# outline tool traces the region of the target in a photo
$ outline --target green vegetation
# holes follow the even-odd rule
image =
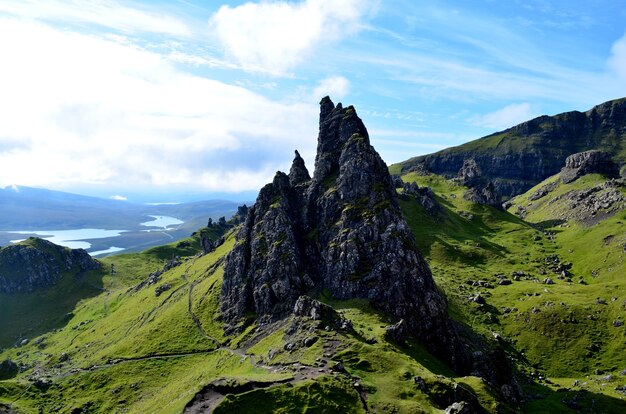
[[[227,384],[230,391],[216,394],[216,413],[253,412],[365,412],[395,413],[442,412],[458,390],[472,397],[487,412],[513,412],[497,391],[478,377],[457,375],[413,340],[397,345],[384,337],[390,318],[371,308],[367,300],[339,301],[324,293],[318,299],[334,308],[352,326],[292,317],[274,323],[266,330],[252,323],[236,336],[225,336],[219,314],[224,259],[236,241],[231,232],[223,245],[207,255],[198,255],[200,244],[198,233],[190,239],[134,254],[115,256],[102,260],[104,270],[84,275],[81,284],[67,274],[56,288],[27,295],[0,297],[0,322],[7,327],[24,312],[23,326],[33,326],[34,319],[48,314],[57,317],[41,325],[38,332],[27,333],[28,344],[12,347],[16,340],[7,341],[0,360],[10,359],[22,366],[22,372],[0,382],[0,402],[21,412],[81,412],[179,413],[206,385]],[[439,287],[446,293],[453,318],[483,336],[490,346],[501,346],[520,372],[533,379],[522,384],[530,397],[523,407],[523,412],[625,412],[624,394],[617,389],[625,385],[623,353],[626,331],[619,321],[626,322],[625,211],[591,225],[561,220],[567,211],[566,194],[599,185],[603,179],[592,174],[567,185],[557,183],[550,194],[533,202],[528,197],[555,177],[512,200],[508,212],[474,204],[462,198],[466,188],[434,175],[407,174],[402,179],[431,187],[443,208],[441,215],[430,216],[414,198],[399,201]],[[139,285],[150,274],[178,255],[180,264],[163,273],[155,284]],[[345,216],[360,213],[359,206],[346,206]],[[524,219],[515,214],[519,205],[527,209]],[[555,260],[566,270],[565,277],[555,270]],[[479,295],[487,302],[483,306],[472,299]],[[316,229],[305,237],[317,238]]]

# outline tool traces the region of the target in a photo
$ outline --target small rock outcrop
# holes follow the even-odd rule
[[[250,207],[245,223],[237,234],[237,243],[226,260],[222,296],[221,315],[228,333],[240,330],[251,313],[255,314],[260,324],[289,316],[304,293],[325,291],[338,299],[367,298],[375,308],[405,322],[407,331],[421,340],[432,353],[449,362],[456,369],[463,372],[469,370],[469,359],[452,322],[448,317],[445,297],[436,289],[429,267],[418,251],[414,237],[402,215],[393,182],[385,164],[370,144],[367,130],[353,107],[335,106],[327,96],[321,102],[319,135],[314,175],[310,180],[303,161],[297,153],[289,175],[277,171],[272,183],[262,188],[254,206]]]
[[[430,216],[435,217],[443,216],[443,209],[436,199],[434,193],[430,187],[420,187],[414,182],[407,183],[403,183],[402,188],[402,195],[405,199],[414,198],[424,209]]]
[[[37,238],[30,238],[25,242],[0,248],[0,293],[29,293],[39,289],[50,287],[58,283],[65,272],[80,273],[101,268],[100,263],[94,259],[83,249],[71,249],[60,246],[46,240]]]
[[[615,178],[619,177],[619,166],[613,162],[610,154],[606,152],[595,150],[592,150],[570,155],[566,160],[565,166],[561,171],[560,176],[563,183],[569,183],[574,181],[583,175],[595,173],[601,174],[611,178]]]
[[[479,166],[473,158],[469,158],[464,160],[463,164],[458,173],[458,179],[461,183],[461,184],[470,186],[480,178],[481,174],[481,170]]]
[[[466,200],[471,201],[475,203],[492,206],[502,210],[502,205],[500,197],[495,190],[494,184],[490,182],[482,188],[478,187],[472,188],[465,192],[464,197]]]

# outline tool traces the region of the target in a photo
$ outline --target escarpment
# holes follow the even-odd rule
[[[326,292],[338,299],[365,298],[377,309],[399,320],[404,320],[409,332],[419,338],[431,352],[447,361],[459,371],[468,371],[469,358],[448,315],[445,297],[436,288],[429,267],[418,251],[414,237],[401,213],[397,200],[397,195],[386,165],[370,144],[367,130],[353,107],[335,106],[327,96],[321,102],[320,123],[314,175],[311,179],[302,159],[297,152],[289,175],[277,171],[273,181],[262,189],[254,206],[250,208],[245,222],[237,236],[237,243],[227,258],[222,289],[221,313],[227,332],[237,332],[252,315],[261,324],[290,315],[299,297],[304,294],[314,295]]]
[[[50,287],[58,283],[62,276],[63,272],[74,271],[79,273],[100,268],[100,263],[94,259],[83,249],[68,249],[43,239],[31,238],[24,243],[7,246],[0,249],[0,293],[29,293],[38,289]]]
[[[621,165],[626,164],[626,97],[598,105],[586,112],[573,111],[551,116],[541,116],[513,127],[467,143],[456,147],[445,149],[436,153],[415,157],[403,162],[398,165],[401,172],[405,173],[409,171],[430,172],[452,178],[457,178],[465,185],[481,190],[491,182],[497,195],[509,197],[521,194],[550,176],[557,174],[570,155],[591,150],[601,150],[609,153],[611,159]],[[591,160],[601,159],[597,157]]]

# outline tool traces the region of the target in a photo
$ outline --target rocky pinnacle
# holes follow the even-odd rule
[[[432,353],[447,361],[458,371],[468,370],[468,356],[448,315],[445,297],[436,288],[429,267],[419,252],[413,235],[402,215],[387,167],[370,143],[366,128],[353,107],[335,106],[327,96],[320,103],[320,121],[315,170],[311,180],[301,157],[297,152],[289,176],[277,171],[274,181],[263,188],[237,236],[237,243],[226,260],[222,297],[221,313],[227,332],[234,332],[242,328],[252,314],[259,324],[289,316],[300,295],[327,292],[337,299],[366,298],[378,310],[398,320],[404,320],[409,332],[421,340]]]

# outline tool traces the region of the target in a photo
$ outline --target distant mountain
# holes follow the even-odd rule
[[[176,204],[149,205],[73,194],[64,192],[21,186],[11,186],[0,190],[0,245],[5,245],[19,237],[9,231],[63,230],[93,228],[97,229],[126,230],[119,237],[90,240],[92,247],[89,251],[104,250],[112,246],[123,248],[127,251],[139,251],[150,247],[186,237],[199,228],[205,226],[209,217],[215,221],[222,216],[229,218],[236,212],[239,203],[223,200],[210,200]],[[183,224],[158,231],[147,232],[148,227],[139,224],[151,221],[157,215],[171,216],[183,221]]]
[[[463,183],[472,187],[483,187],[489,182],[493,183],[498,194],[508,197],[522,193],[543,180],[559,172],[567,157],[572,154],[594,149],[608,152],[619,165],[626,163],[626,97],[601,104],[586,112],[572,111],[553,116],[542,116],[500,132],[454,147],[431,154],[412,158],[390,167],[391,172],[398,174],[421,170],[443,175],[449,178],[460,177]]]

